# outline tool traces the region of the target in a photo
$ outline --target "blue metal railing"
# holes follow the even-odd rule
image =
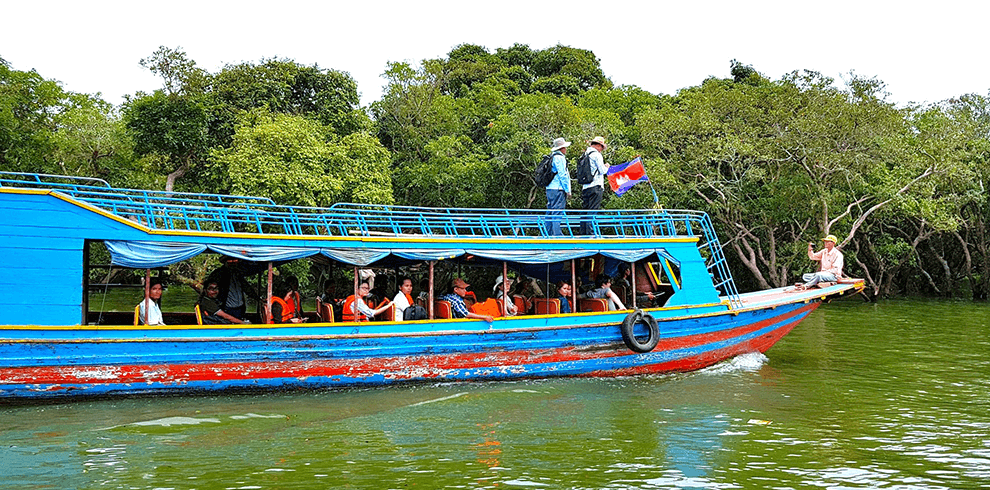
[[[114,188],[100,179],[0,172],[0,187],[24,187],[51,190],[156,230],[183,230],[272,235],[337,236],[447,236],[480,238],[547,237],[545,210],[522,209],[432,208],[368,204],[339,203],[327,208],[281,206],[269,199],[261,197],[122,189]],[[699,237],[698,244],[717,289],[730,299],[732,306],[742,305],[710,219],[706,213],[687,210],[567,210],[559,217],[564,236],[577,236],[582,222],[588,222],[593,237]]]

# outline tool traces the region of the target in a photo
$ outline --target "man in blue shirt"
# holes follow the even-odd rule
[[[546,186],[547,204],[546,229],[549,236],[559,236],[563,235],[560,224],[566,205],[566,201],[571,193],[571,184],[565,155],[567,148],[572,144],[563,138],[557,138],[553,141],[552,154],[552,164],[555,175],[552,181]]]
[[[444,301],[448,301],[451,305],[453,316],[455,318],[472,318],[484,320],[489,323],[493,322],[493,317],[488,315],[481,315],[469,311],[463,299],[468,292],[470,285],[460,278],[455,278],[452,282],[451,292],[439,298]]]

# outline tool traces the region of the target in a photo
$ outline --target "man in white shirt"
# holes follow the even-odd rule
[[[610,166],[605,163],[601,152],[605,150],[606,146],[603,136],[596,136],[589,142],[589,146],[585,152],[589,156],[591,163],[591,168],[593,179],[591,183],[583,185],[581,195],[584,210],[592,211],[600,209],[603,198],[604,188],[604,177],[607,173]],[[581,224],[580,231],[580,235],[590,235],[592,232],[589,220],[583,220]]]

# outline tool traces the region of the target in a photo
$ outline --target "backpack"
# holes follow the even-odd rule
[[[590,156],[592,152],[587,152],[579,158],[577,162],[576,177],[578,184],[583,185],[590,184],[594,178],[594,173],[592,169],[592,164]]]
[[[403,315],[403,320],[405,321],[420,320],[427,319],[428,315],[424,307],[418,304],[416,305],[411,305],[404,310]]]
[[[551,154],[543,156],[541,161],[537,166],[534,175],[534,180],[537,186],[544,187],[548,186],[553,180],[555,173],[552,162],[554,156]]]

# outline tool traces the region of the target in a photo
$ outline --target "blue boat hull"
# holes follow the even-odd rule
[[[613,376],[695,370],[747,352],[766,351],[820,304],[817,300],[744,311],[718,311],[714,308],[651,310],[660,327],[660,343],[651,353],[633,353],[622,341],[619,325],[626,314],[610,313],[500,319],[490,326],[479,321],[333,325],[280,328],[261,326],[252,329],[186,327],[93,329],[84,327],[20,327],[5,331],[0,347],[0,398],[31,398],[260,389],[327,388],[432,381],[473,381],[570,376]],[[648,335],[646,328],[639,324],[636,335]]]

